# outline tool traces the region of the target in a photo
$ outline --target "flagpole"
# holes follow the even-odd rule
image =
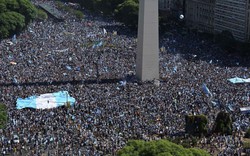
[[[66,101],[68,105],[68,91],[66,94]]]

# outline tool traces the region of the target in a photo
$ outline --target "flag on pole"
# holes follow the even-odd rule
[[[212,96],[212,94],[208,88],[205,83],[203,83],[202,88],[203,91],[206,95],[211,96]]]
[[[16,34],[14,34],[12,38],[12,42],[15,43],[16,43]]]
[[[104,27],[103,30],[104,35],[108,34],[107,33],[106,29]]]
[[[103,45],[103,42],[101,41],[98,43],[93,44],[92,48],[95,49],[93,48],[99,47]]]

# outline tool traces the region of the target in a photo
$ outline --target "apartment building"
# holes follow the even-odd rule
[[[185,3],[185,16],[186,24],[192,28],[195,29],[202,31],[213,33],[214,29],[214,12],[215,0],[187,0]]]
[[[216,0],[214,12],[214,31],[215,33],[219,33],[223,31],[223,30],[227,30],[231,32],[233,34],[234,38],[240,41],[248,41],[249,39],[249,2],[250,0]]]
[[[212,33],[219,33],[225,30],[227,30],[232,33],[236,40],[245,42],[249,42],[250,36],[250,16],[249,18],[250,12],[250,0],[186,0],[185,9],[186,11],[185,16],[186,24],[192,28],[195,28],[202,31]]]

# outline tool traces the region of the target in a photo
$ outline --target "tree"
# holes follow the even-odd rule
[[[90,0],[92,1],[86,0],[67,0],[77,2],[83,7],[89,10],[96,12],[101,12],[108,15],[115,15],[115,18],[119,21],[123,23],[128,26],[136,27],[138,23],[138,18],[139,4],[139,0]]]
[[[7,10],[6,4],[4,3],[0,3],[0,13],[6,12]]]
[[[214,126],[214,131],[215,133],[219,133],[229,135],[233,134],[232,133],[232,122],[230,114],[226,112],[220,111],[222,112],[219,112],[216,118],[216,120]]]
[[[117,155],[120,156],[208,156],[209,154],[205,151],[200,149],[192,148],[187,149],[182,147],[182,146],[175,144],[167,140],[157,140],[146,142],[147,141],[137,140],[130,140],[125,147],[118,151]]]
[[[36,17],[36,9],[29,0],[0,0],[0,38],[5,38],[16,33],[20,32],[25,26],[27,24]]]
[[[186,115],[185,118],[186,124],[185,128],[187,134],[188,132],[189,134],[197,136],[206,135],[208,130],[207,129],[207,125],[208,121],[206,117],[207,116],[201,115]]]
[[[46,13],[42,10],[41,9],[37,9],[36,15],[36,19],[41,20],[47,19],[48,17],[47,13]]]
[[[25,17],[17,12],[9,11],[10,12],[1,13],[0,16],[0,34],[1,38],[4,38],[9,36],[20,31],[24,28],[25,24]]]
[[[15,0],[2,0],[1,2],[5,4],[6,4],[7,10],[14,11],[18,12],[19,8],[20,8],[19,3]]]
[[[35,19],[36,15],[36,11],[37,11],[34,5],[31,4],[29,0],[17,0],[19,4],[20,8],[19,7],[18,12],[25,16],[25,21],[27,25],[31,20]]]
[[[133,27],[137,26],[138,22],[138,18],[139,4],[137,0],[125,0],[123,3],[119,4],[115,10],[115,15],[116,19],[128,26],[132,26]]]
[[[78,10],[73,10],[72,13],[77,17],[75,18],[82,19],[84,17],[84,13],[83,15],[82,11]]]

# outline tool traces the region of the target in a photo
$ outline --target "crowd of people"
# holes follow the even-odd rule
[[[226,136],[213,137],[210,142],[217,142],[218,146],[213,147],[219,149],[221,154],[240,154],[242,147],[240,131],[245,131],[249,124],[249,115],[240,113],[239,108],[250,104],[249,98],[250,90],[249,84],[232,84],[227,79],[238,76],[244,78],[250,78],[249,61],[236,55],[229,55],[212,41],[201,37],[198,33],[190,32],[182,34],[180,29],[170,28],[168,33],[160,37],[160,47],[166,48],[159,48],[160,58],[160,83],[148,82],[140,82],[134,79],[136,63],[136,34],[110,17],[97,16],[84,11],[85,17],[81,20],[74,18],[71,14],[66,14],[64,22],[58,22],[50,18],[45,21],[35,21],[29,24],[26,30],[15,38],[2,40],[0,44],[0,101],[8,107],[8,122],[5,129],[0,130],[0,149],[2,154],[31,155],[81,155],[90,156],[113,155],[124,146],[129,139],[140,139],[149,140],[164,137],[170,137],[185,131],[185,114],[205,114],[209,120],[209,129],[211,130],[217,114],[220,110],[228,111],[232,115],[234,132],[240,134],[230,139]],[[44,110],[24,109],[16,110],[16,101],[18,97],[24,98],[29,96],[55,92],[66,89],[76,100],[75,105],[69,108],[65,107]],[[201,87],[205,83],[213,95],[205,95]],[[229,146],[233,142],[237,142],[236,146]],[[18,137],[18,142],[14,140]]]

